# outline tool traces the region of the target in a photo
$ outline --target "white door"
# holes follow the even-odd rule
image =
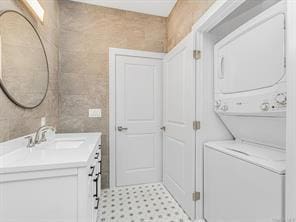
[[[162,137],[160,128],[162,120],[162,60],[149,58],[126,56],[116,56],[116,186],[120,186],[145,183],[160,182],[162,177]]]
[[[185,39],[180,44],[165,56],[164,61],[164,125],[166,128],[164,132],[163,142],[164,146],[164,184],[169,191],[191,218],[195,218],[195,203],[192,198],[192,194],[195,188],[195,132],[193,129],[193,122],[195,119],[195,78],[193,52],[193,39],[191,34]]]

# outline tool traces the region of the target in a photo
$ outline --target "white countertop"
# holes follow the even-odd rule
[[[23,139],[21,138],[11,141],[5,142],[0,144],[0,149],[2,149],[0,156],[0,174],[43,170],[49,170],[65,168],[75,168],[84,167],[89,165],[92,157],[96,151],[96,149],[100,142],[101,133],[77,133],[73,134],[56,134],[55,137],[48,141],[31,148],[27,148],[23,145],[24,143]],[[49,146],[53,147],[55,141],[65,141],[63,140],[82,141],[80,145],[73,149],[71,148],[62,149],[48,148]]]

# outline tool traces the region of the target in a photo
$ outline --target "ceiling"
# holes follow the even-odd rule
[[[162,16],[166,17],[169,15],[177,0],[71,0],[74,1],[97,5],[124,10],[132,11],[142,13],[153,15]]]

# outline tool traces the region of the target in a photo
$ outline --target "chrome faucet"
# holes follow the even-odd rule
[[[41,126],[36,132],[34,140],[34,144],[40,144],[42,142],[46,141],[45,133],[50,130],[54,132],[56,132],[56,129],[54,127],[50,126]]]
[[[54,127],[50,126],[42,126],[36,131],[35,136],[31,135],[24,137],[28,140],[27,147],[27,148],[31,148],[35,146],[37,144],[41,144],[39,143],[44,142],[46,141],[46,137],[45,135],[49,130],[53,130],[51,131],[56,132],[56,129]]]

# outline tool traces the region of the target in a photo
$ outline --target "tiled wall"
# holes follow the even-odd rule
[[[58,132],[95,132],[100,131],[104,134],[102,138],[103,162],[103,187],[108,187],[109,163],[108,130],[108,48],[112,47],[162,52],[172,48],[184,37],[190,32],[192,24],[198,19],[214,0],[179,0],[168,19],[160,17],[90,5],[73,2],[66,0],[39,0],[45,10],[45,21],[42,25],[33,18],[32,21],[39,32],[44,43],[49,61],[50,75],[49,91],[45,100],[39,107],[33,110],[26,110],[18,107],[8,100],[4,93],[0,90],[0,142],[34,132],[40,125],[40,117],[47,116],[48,124],[58,126]],[[19,0],[0,0],[0,10],[11,9],[20,11],[31,18]],[[103,117],[99,119],[88,118],[88,108],[101,108]]]
[[[109,163],[108,130],[108,53],[109,47],[123,48],[141,50],[160,52],[164,52],[166,48],[166,18],[119,10],[67,1],[68,0],[60,0],[60,77],[59,81],[60,105],[59,132],[92,132],[101,131],[103,135],[102,140],[102,182],[103,187],[108,187]],[[88,118],[88,108],[102,108],[102,118]]]
[[[204,13],[211,5],[215,0],[178,0],[175,6],[169,16],[167,20],[167,51],[169,51],[181,41],[191,30],[192,26]]]
[[[43,25],[29,15],[27,10],[19,0],[0,0],[0,10],[10,9],[19,11],[26,15],[32,22],[37,29],[42,39],[46,49],[49,62],[50,78],[49,89],[45,101],[38,108],[31,110],[26,110],[18,107],[11,102],[6,96],[0,88],[0,142],[15,138],[34,132],[40,125],[40,121],[41,117],[46,116],[48,121],[48,124],[56,126],[58,119],[58,90],[57,86],[59,57],[58,56],[58,35],[59,23],[58,19],[59,7],[56,0],[40,0],[40,2],[44,8],[46,13],[45,16],[45,20]]]

